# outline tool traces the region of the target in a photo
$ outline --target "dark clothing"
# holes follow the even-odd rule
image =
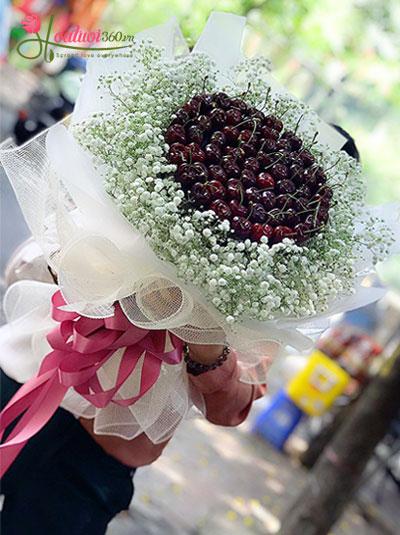
[[[1,493],[5,496],[1,518],[1,526],[0,531],[2,535],[101,535],[105,533],[107,525],[118,512],[128,508],[133,495],[134,488],[132,478],[135,470],[124,465],[103,451],[83,428],[73,415],[60,407],[49,422],[23,449],[3,478],[1,485]],[[20,386],[1,371],[1,407],[3,408]]]

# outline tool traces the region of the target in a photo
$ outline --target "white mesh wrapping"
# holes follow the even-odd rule
[[[185,341],[192,343],[211,344],[227,343],[236,349],[242,370],[242,382],[265,383],[267,364],[286,344],[304,351],[313,343],[300,330],[317,328],[330,315],[373,301],[382,294],[358,286],[355,296],[335,302],[324,316],[303,321],[287,319],[265,322],[249,321],[233,328],[217,310],[203,298],[198,289],[180,281],[176,275],[174,267],[163,262],[156,256],[142,237],[128,224],[105,193],[101,175],[95,170],[91,158],[78,145],[64,124],[57,124],[24,146],[14,149],[9,142],[2,146],[0,157],[33,235],[42,248],[48,262],[58,274],[59,286],[68,304],[65,308],[77,311],[90,317],[106,317],[113,314],[113,303],[118,300],[124,312],[133,324],[146,329],[167,329]],[[201,395],[189,386],[183,365],[163,364],[160,376],[155,385],[138,401],[129,407],[121,407],[112,403],[104,409],[97,409],[72,390],[67,393],[62,405],[78,415],[94,419],[95,432],[131,439],[144,431],[155,444],[169,438],[193,404],[204,411]],[[206,51],[217,63],[222,72],[239,60],[244,19],[232,15],[212,14],[195,51]],[[30,309],[37,322],[37,336],[25,350],[38,366],[45,353],[44,335],[53,324],[43,306],[49,296],[48,285],[18,284],[7,294],[6,307],[11,310],[21,298],[28,304],[22,313],[9,318],[12,322],[28,321]],[[110,104],[96,92],[98,76],[104,72],[127,68],[126,59],[103,60],[88,61],[88,69],[72,120],[80,121],[93,111],[106,110]],[[189,52],[175,22],[141,33],[139,38],[152,37],[155,43],[165,46],[167,56]],[[117,352],[101,371],[102,385],[111,387],[121,354]],[[325,124],[320,133],[321,141],[340,149],[344,139]],[[141,370],[140,366],[118,394],[124,397],[133,396],[138,387]],[[219,47],[220,41],[226,43],[225,36],[233,46]],[[39,307],[37,301],[38,291],[44,297]]]

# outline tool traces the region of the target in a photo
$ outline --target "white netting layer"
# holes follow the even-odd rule
[[[267,322],[247,321],[233,327],[201,294],[197,288],[179,280],[174,267],[160,260],[139,233],[124,219],[104,190],[102,176],[94,167],[92,159],[78,144],[64,124],[58,124],[18,149],[7,142],[1,148],[0,157],[33,235],[42,248],[48,262],[58,275],[58,282],[69,309],[90,317],[107,317],[113,315],[113,303],[118,301],[129,320],[138,327],[149,329],[167,329],[186,342],[197,344],[228,344],[236,349],[242,372],[242,381],[250,383],[264,383],[268,362],[278,354],[281,348],[288,345],[303,350],[311,346],[311,341],[303,332],[316,327],[330,315],[359,306],[378,298],[381,292],[359,286],[356,295],[336,301],[324,316],[303,321],[285,318]],[[170,436],[193,404],[204,409],[201,397],[188,383],[183,365],[163,364],[160,376],[155,385],[139,401],[128,407],[111,404],[103,409],[97,409],[72,390],[67,395],[62,405],[78,415],[95,419],[95,431],[131,439],[144,431],[153,442],[161,442]],[[42,307],[49,299],[49,285],[15,284],[8,294],[6,301],[10,325],[17,326],[13,334],[29,323],[29,345],[17,344],[15,353],[28,352],[35,368],[49,349],[44,337],[54,324],[49,318],[49,307]],[[197,52],[205,52],[216,61],[221,73],[239,61],[241,55],[240,46],[245,19],[225,14],[213,14],[195,48]],[[106,98],[101,99],[97,86],[99,76],[104,73],[127,68],[126,58],[90,60],[72,122],[79,122],[95,111],[107,111],[110,104]],[[151,37],[156,44],[164,46],[166,57],[189,53],[176,22],[172,21],[164,25],[139,34],[138,39]],[[117,352],[101,370],[101,381],[105,389],[112,386],[121,355]],[[342,147],[343,138],[321,121],[319,130],[321,140],[335,148]],[[130,398],[137,390],[141,372],[140,367],[118,394]],[[25,301],[25,306],[19,313],[16,304]],[[275,91],[284,91],[274,82]],[[37,295],[44,297],[39,307]]]

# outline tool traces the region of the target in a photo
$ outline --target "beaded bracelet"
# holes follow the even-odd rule
[[[186,368],[188,373],[195,376],[199,375],[208,371],[213,370],[222,365],[227,359],[231,349],[227,346],[225,346],[221,355],[211,364],[204,364],[191,359],[189,352],[189,347],[185,343],[183,353],[185,362],[187,366]]]

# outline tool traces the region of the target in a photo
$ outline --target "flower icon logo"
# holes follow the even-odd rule
[[[40,31],[41,23],[39,15],[35,14],[29,14],[23,20],[21,24],[27,33],[36,33]]]

